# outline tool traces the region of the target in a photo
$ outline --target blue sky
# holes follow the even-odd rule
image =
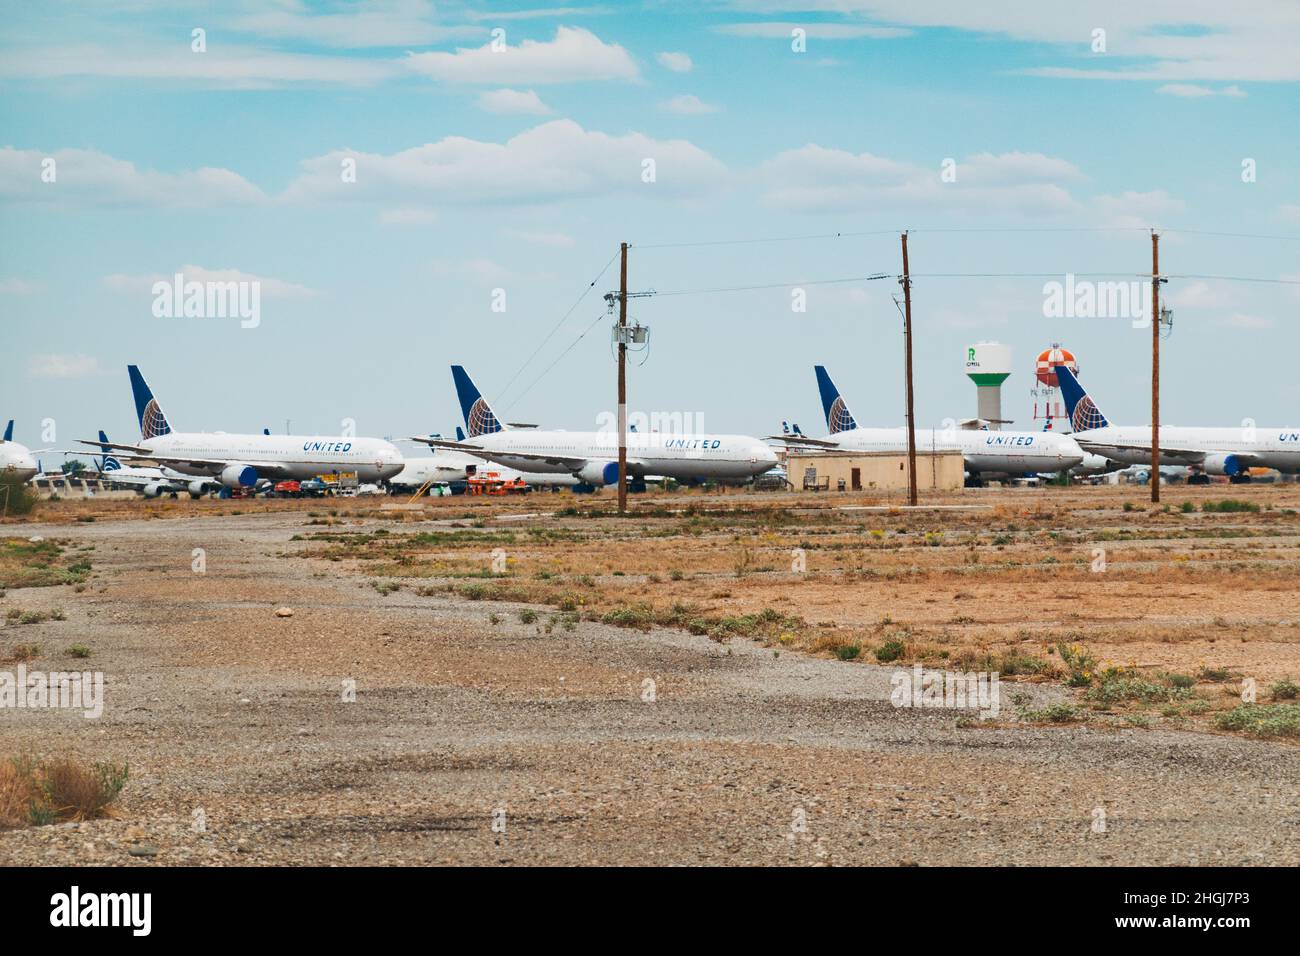
[[[694,414],[708,429],[768,434],[785,418],[816,431],[820,411],[810,366],[825,362],[864,425],[902,422],[901,342],[894,283],[800,284],[901,270],[897,231],[912,229],[919,424],[974,414],[974,388],[963,376],[966,344],[990,338],[1013,346],[1016,367],[1004,390],[1004,414],[1031,428],[1032,359],[1055,340],[1076,352],[1084,380],[1113,421],[1146,421],[1150,336],[1124,319],[1044,318],[1043,276],[1149,270],[1149,226],[1160,226],[1165,273],[1300,279],[1300,242],[1206,236],[1205,231],[1300,237],[1299,8],[1290,2],[1252,4],[1249,17],[1220,2],[997,3],[826,0],[542,6],[395,1],[362,3],[5,3],[0,39],[0,312],[3,323],[0,418],[17,418],[17,438],[38,445],[41,420],[56,420],[60,445],[103,428],[129,439],[137,433],[124,365],[138,362],[178,428],[336,432],[347,418],[364,434],[401,435],[451,428],[460,418],[447,365],[461,362],[509,419],[588,429],[613,403],[614,368],[600,294],[618,284],[614,266],[563,323],[561,318],[624,240],[631,243],[630,287],[668,291],[772,284],[772,289],[638,299],[632,314],[653,328],[648,358],[629,375],[632,408]],[[1283,356],[1300,346],[1300,285],[1173,278],[1167,287],[1176,329],[1163,347],[1165,420],[1184,424],[1297,424],[1300,387]],[[260,283],[260,324],[244,329],[236,318],[155,318],[152,281],[175,274]],[[663,244],[840,233],[881,233],[836,239],[649,248]],[[791,312],[791,288],[807,289],[807,312]],[[54,159],[56,181],[42,182],[43,161]],[[936,278],[931,273],[990,273],[984,278]],[[955,160],[956,182],[940,177],[944,160]],[[1242,161],[1254,160],[1255,181],[1242,182]],[[803,52],[791,49],[795,27],[807,35]]]

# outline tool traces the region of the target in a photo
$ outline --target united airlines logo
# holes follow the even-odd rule
[[[1079,400],[1071,414],[1071,424],[1074,431],[1085,431],[1105,426],[1105,419],[1090,398],[1085,395]]]
[[[842,397],[837,396],[829,409],[827,417],[830,434],[836,434],[853,429],[857,426]]]
[[[142,438],[147,440],[169,434],[171,429],[156,400],[151,398],[145,408],[141,418],[141,424]]]
[[[352,446],[352,442],[338,441],[328,442],[317,441],[304,443],[303,450],[307,452],[318,452],[341,453],[349,452]]]
[[[1300,442],[1300,432],[1294,432],[1290,433],[1279,433],[1279,439],[1282,442]]]
[[[1034,436],[999,436],[991,434],[986,440],[986,445],[995,446],[1013,445],[1020,446],[1030,446],[1034,444]]]
[[[471,407],[467,419],[467,435],[472,437],[499,432],[502,428],[484,399],[479,397]]]

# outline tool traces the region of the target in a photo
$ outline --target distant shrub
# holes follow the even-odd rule
[[[1283,679],[1270,685],[1270,694],[1273,700],[1296,700],[1300,695],[1300,686],[1288,679]]]
[[[1276,703],[1267,705],[1255,704],[1243,704],[1230,711],[1218,715],[1215,719],[1216,725],[1222,729],[1242,732],[1261,737],[1300,737],[1300,704],[1288,704]]]
[[[100,762],[88,768],[70,758],[44,762],[26,757],[14,757],[0,764],[0,829],[32,825],[47,825],[56,822],[90,820],[110,815],[110,808],[128,781],[128,767]]]
[[[891,638],[887,640],[879,647],[875,649],[874,654],[878,661],[884,663],[888,663],[900,659],[905,653],[906,649],[904,643],[900,640]]]
[[[0,513],[20,516],[29,514],[36,509],[37,497],[26,483],[13,474],[0,475]]]
[[[1219,502],[1209,501],[1204,502],[1201,507],[1202,512],[1211,513],[1239,513],[1243,512],[1258,513],[1261,509],[1257,503],[1235,499],[1225,499]]]

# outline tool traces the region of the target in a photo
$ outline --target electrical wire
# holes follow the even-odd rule
[[[542,350],[554,335],[594,287],[620,253],[616,252],[605,264],[598,273],[544,338],[534,351],[509,380],[498,397],[498,401],[503,400],[514,383],[528,366]]]
[[[502,412],[507,412],[512,408],[566,356],[570,353],[591,330],[599,322],[607,316],[608,312],[603,312],[562,352],[521,392],[504,408]]]

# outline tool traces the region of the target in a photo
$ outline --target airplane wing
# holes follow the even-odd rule
[[[576,471],[589,464],[589,459],[545,454],[524,453],[512,450],[504,451],[489,451],[482,448],[472,453],[484,458],[495,461],[499,461],[503,459],[522,459],[555,466],[558,470],[567,471]]]
[[[109,450],[118,450],[132,453],[142,456],[147,456],[149,453],[149,449],[138,446],[104,442],[84,440],[78,440],[78,442],[98,448],[105,452]]]
[[[483,450],[478,446],[465,443],[424,436],[414,436],[405,440],[426,444],[433,447],[466,452],[474,454]]]
[[[840,447],[838,443],[791,434],[787,435],[768,436],[766,440],[779,441],[791,446],[806,446],[812,448],[836,449]]]
[[[244,463],[232,460],[179,457],[155,454],[123,454],[116,456],[121,461],[152,462],[162,467],[188,467],[209,470],[214,476],[230,465]],[[281,478],[292,477],[289,471],[282,466],[270,463],[259,463],[252,466],[260,478]]]
[[[1167,464],[1202,464],[1208,455],[1215,453],[1197,449],[1181,448],[1161,443],[1160,448],[1161,457],[1170,459]],[[1117,442],[1101,442],[1096,446],[1126,451],[1136,451],[1149,452],[1150,444]],[[1245,465],[1252,465],[1260,462],[1260,456],[1252,452],[1225,452],[1223,454],[1230,454]]]

